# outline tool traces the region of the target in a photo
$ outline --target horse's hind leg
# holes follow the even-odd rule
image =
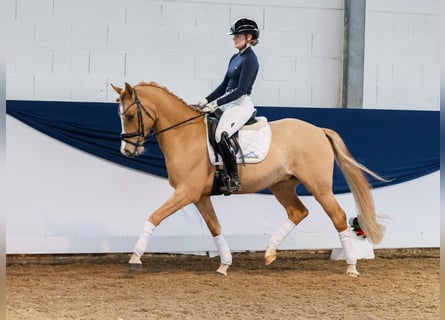
[[[288,218],[282,225],[273,235],[270,240],[265,253],[265,264],[269,265],[275,261],[277,256],[276,252],[279,246],[284,239],[295,227],[299,223],[308,215],[308,210],[298,198],[295,189],[298,183],[296,179],[287,181],[281,182],[269,188],[277,199],[283,206],[287,212]]]
[[[206,223],[213,237],[216,246],[219,253],[221,262],[220,266],[216,271],[217,274],[227,275],[227,270],[232,263],[232,257],[231,253],[224,236],[222,233],[222,229],[217,217],[209,196],[203,196],[199,201],[195,203],[202,216]]]
[[[320,204],[331,219],[333,223],[339,234],[340,241],[346,258],[347,268],[347,274],[350,276],[359,276],[359,273],[356,268],[356,264],[357,260],[354,248],[352,242],[352,234],[348,228],[346,219],[346,215],[344,211],[340,206],[337,201],[332,191],[330,189],[329,191],[314,193],[313,194],[316,199]]]

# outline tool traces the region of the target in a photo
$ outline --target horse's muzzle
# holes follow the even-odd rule
[[[132,152],[126,149],[123,149],[121,152],[123,155],[129,158],[134,158],[138,156],[140,154],[136,151],[136,147],[135,150]]]
[[[125,156],[129,158],[134,158],[140,156],[143,152],[144,148],[140,146],[131,145],[129,144],[124,144],[121,149],[121,153]]]

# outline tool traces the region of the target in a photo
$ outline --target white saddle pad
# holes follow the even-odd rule
[[[257,163],[262,161],[267,155],[270,148],[271,140],[271,130],[266,118],[264,117],[257,117],[258,122],[251,125],[242,127],[239,132],[238,137],[238,142],[241,148],[244,158],[245,163]],[[207,138],[208,151],[210,160],[213,165],[220,165],[223,163],[221,157],[216,161],[213,148],[210,144]],[[237,163],[242,163],[241,153],[237,152]]]

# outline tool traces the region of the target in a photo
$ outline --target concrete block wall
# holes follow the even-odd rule
[[[260,70],[254,90],[253,96],[255,105],[340,107],[341,100],[344,0],[244,0],[223,2],[215,0],[156,1],[152,0],[6,0],[7,60],[6,65],[7,99],[20,99],[82,101],[112,101],[116,98],[109,83],[121,84],[125,82],[157,81],[189,102],[194,103],[207,94],[222,80],[229,59],[234,50],[231,37],[225,35],[230,25],[237,17],[248,16],[258,21],[261,31],[260,43],[255,49],[260,61]],[[439,110],[440,79],[439,48],[439,0],[368,0],[367,5],[365,47],[364,108],[423,109]]]
[[[440,61],[439,56],[440,0],[373,0],[367,2],[365,52],[365,71],[364,104],[365,108],[406,109],[421,109],[440,110]]]
[[[207,94],[222,80],[229,58],[234,51],[232,38],[225,35],[234,19],[247,16],[257,20],[261,30],[260,43],[255,49],[260,61],[260,70],[254,90],[254,102],[258,105],[287,106],[311,106],[334,107],[340,106],[344,11],[342,0],[256,0],[222,1],[210,0],[161,1],[139,0],[7,0],[7,98],[20,99],[78,101],[114,101],[115,95],[110,86],[110,82],[119,85],[126,81],[133,84],[142,81],[156,81],[167,87],[190,103],[194,103]]]

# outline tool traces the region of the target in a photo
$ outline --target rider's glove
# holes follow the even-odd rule
[[[205,98],[201,99],[198,103],[198,107],[201,109],[202,109],[208,104],[208,100]]]
[[[201,108],[201,111],[204,112],[212,113],[219,107],[216,101],[216,100],[213,101],[205,105],[205,107]]]

